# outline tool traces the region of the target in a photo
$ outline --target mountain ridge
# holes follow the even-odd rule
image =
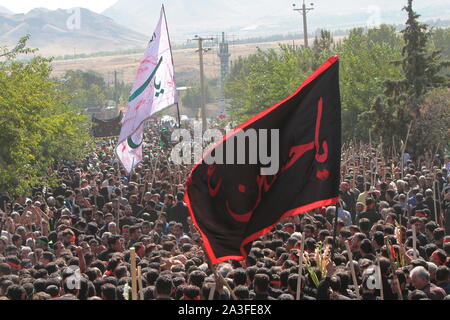
[[[29,33],[31,37],[28,44],[30,47],[39,48],[39,53],[46,55],[63,55],[75,52],[82,53],[91,53],[101,51],[109,51],[139,48],[144,48],[147,42],[147,37],[120,25],[110,18],[83,8],[49,10],[44,8],[35,8],[27,13],[11,15],[0,13],[0,42],[9,46],[14,46],[21,37]]]
[[[161,0],[157,1],[125,0],[118,0],[115,4],[101,13],[112,18],[119,23],[141,33],[150,34],[155,26],[159,16],[161,3],[164,4],[172,40],[183,41],[199,33],[209,34],[223,31],[235,34],[239,37],[249,37],[281,33],[298,32],[302,30],[302,20],[300,15],[293,11],[292,3],[296,1],[298,9],[300,1],[286,0],[249,0],[245,1],[235,0],[220,1],[216,0],[210,0],[206,2],[202,0]],[[360,0],[356,3],[352,0],[341,0],[338,6],[334,0],[315,0],[314,10],[308,14],[308,22],[311,32],[318,28],[338,29],[357,26],[363,26],[371,22],[392,23],[406,19],[406,14],[402,9],[406,4],[406,0],[397,1],[387,0]],[[428,0],[415,0],[414,4],[415,10],[425,19],[445,17],[450,17],[450,0],[434,0],[432,5]]]

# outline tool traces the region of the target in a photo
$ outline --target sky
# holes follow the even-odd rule
[[[65,1],[57,0],[0,0],[0,5],[7,8],[15,13],[26,13],[34,8],[41,7],[49,9],[54,10],[59,8],[66,9],[74,7],[80,7],[87,8],[95,12],[99,13],[103,11],[114,4],[118,0],[63,0]]]

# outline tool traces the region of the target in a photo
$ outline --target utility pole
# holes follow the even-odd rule
[[[114,73],[114,100],[116,104],[116,107],[118,107],[118,101],[119,103],[118,94],[118,89],[117,74],[117,70],[115,70]]]
[[[199,51],[200,71],[200,76],[201,98],[201,106],[202,120],[202,124],[203,130],[207,130],[206,106],[205,80],[204,77],[204,69],[203,54],[211,49],[203,49],[203,41],[211,41],[215,39],[213,38],[203,38],[196,35],[194,41],[198,41],[199,42],[199,46],[198,53]]]
[[[307,8],[305,4],[305,0],[303,0],[303,4],[301,9],[297,9],[295,4],[293,4],[294,9],[292,10],[302,12],[303,18],[303,23],[304,41],[305,47],[307,48],[309,47],[308,42],[307,20],[307,13],[312,10],[314,10],[314,8],[312,6],[315,4],[311,3],[311,7],[309,8]]]

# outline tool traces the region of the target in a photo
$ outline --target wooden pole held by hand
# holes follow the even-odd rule
[[[301,248],[300,252],[299,261],[299,268],[297,284],[296,300],[300,300],[301,294],[301,284],[303,269],[303,258],[305,246],[305,238],[306,238],[304,234],[302,234]]]
[[[137,275],[139,288],[139,292],[140,300],[144,300],[143,284],[142,279],[142,273],[141,266],[138,266],[137,269]]]
[[[357,280],[356,274],[353,262],[353,255],[348,241],[345,242],[350,265],[351,269],[352,277],[355,288],[356,295],[358,300],[361,300],[361,298],[359,290],[359,286]]]
[[[136,255],[135,248],[131,248],[130,251],[130,262],[131,268],[130,266],[131,271],[132,285],[132,300],[138,300],[137,297],[137,290],[136,264]]]

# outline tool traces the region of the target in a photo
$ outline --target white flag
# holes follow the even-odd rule
[[[134,167],[142,161],[143,157],[143,152],[142,147],[144,128],[144,122],[158,112],[177,103],[178,99],[174,74],[173,59],[170,44],[167,23],[163,5],[159,22],[147,48],[143,59],[140,64],[122,123],[121,132],[116,150],[117,155],[128,173],[132,171]]]

